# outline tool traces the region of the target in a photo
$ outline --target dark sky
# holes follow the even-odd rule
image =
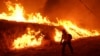
[[[18,3],[19,1],[24,7],[27,13],[34,12],[40,12],[44,15],[49,17],[51,21],[52,20],[56,21],[54,20],[57,20],[54,18],[58,17],[59,19],[63,19],[62,18],[67,20],[71,20],[76,23],[80,26],[86,28],[94,29],[92,28],[99,29],[100,27],[100,23],[99,25],[100,19],[100,0],[17,0]],[[7,9],[4,3],[4,2],[8,0],[0,0],[0,12],[5,11],[7,11]],[[16,1],[16,0],[15,1],[13,0],[9,0],[12,1],[14,4]]]

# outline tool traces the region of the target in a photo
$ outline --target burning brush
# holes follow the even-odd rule
[[[22,4],[15,3],[13,7],[12,4],[9,0],[9,2],[6,2],[7,7],[9,11],[9,13],[8,14],[4,12],[0,14],[0,19],[11,21],[22,22],[26,23],[30,23],[34,24],[34,23],[47,25],[52,26],[63,26],[68,33],[72,34],[73,38],[73,39],[77,39],[81,37],[94,36],[96,36],[100,34],[97,30],[94,30],[90,31],[86,29],[81,28],[76,25],[70,21],[66,20],[58,20],[57,24],[56,22],[51,22],[47,17],[43,17],[40,13],[36,13],[26,14],[25,13],[23,6],[20,5]],[[28,27],[27,30],[28,31],[24,34],[21,35],[23,36],[18,37],[15,39],[14,40],[12,45],[13,47],[13,49],[19,49],[27,47],[33,47],[40,46],[42,42],[44,37],[46,36],[42,34],[41,35],[41,30],[36,31]],[[55,28],[54,30],[54,34],[53,38],[55,41],[56,42],[60,42],[62,33],[61,32],[58,28]],[[24,15],[27,15],[27,18],[24,17]]]

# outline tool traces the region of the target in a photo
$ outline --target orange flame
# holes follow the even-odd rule
[[[20,21],[25,21],[25,18],[23,17],[24,13],[23,8],[20,4],[15,4],[15,7],[13,7],[11,2],[6,2],[7,7],[9,11],[9,14],[8,14],[4,12],[0,14],[0,18],[3,19],[7,20]]]
[[[31,28],[27,28],[27,33],[23,34],[20,38],[19,36],[15,41],[14,39],[13,46],[14,46],[13,49],[18,49],[26,47],[35,47],[41,45],[42,40],[44,36],[44,35],[41,34],[40,36],[36,37],[39,33],[40,35],[40,31],[34,32],[36,31],[29,29]]]
[[[56,42],[60,42],[61,40],[62,32],[60,30],[56,29],[55,30],[55,34],[54,39]]]
[[[26,18],[24,17],[25,13],[24,8],[20,5],[22,4],[12,4],[11,2],[7,2],[6,4],[8,8],[9,12],[8,14],[4,12],[0,14],[0,19],[8,20],[9,22],[9,20],[19,22],[27,22],[34,23],[45,24],[57,26],[63,26],[66,30],[68,33],[72,34],[73,38],[74,39],[78,39],[76,38],[80,37],[95,36],[100,34],[98,31],[94,30],[95,31],[90,31],[86,29],[81,28],[74,24],[70,21],[66,20],[58,20],[58,23],[55,23],[48,20],[47,17],[40,16],[42,15],[39,13],[37,13],[33,14],[35,13],[27,14],[28,17]],[[39,36],[39,38],[37,41],[36,36],[36,35],[40,33],[42,31],[36,32],[35,31],[30,29],[29,27],[27,31],[28,31],[28,32],[24,34],[20,37],[19,37],[16,39],[15,39],[13,43],[14,49],[18,49],[26,47],[34,46],[38,46],[41,45],[42,40],[44,36],[44,35]],[[56,42],[60,42],[62,33],[61,32],[60,30],[56,29],[55,30],[55,34],[54,39]],[[33,35],[34,32],[35,35]]]
[[[59,20],[58,24],[60,25],[64,25],[63,26],[66,30],[68,33],[73,34],[71,35],[75,38],[73,39],[77,39],[79,37],[83,37],[94,36],[98,36],[100,33],[98,31],[94,30],[90,31],[86,29],[81,28],[71,22],[72,21]]]
[[[7,8],[8,6],[9,13],[10,14],[8,14],[4,12],[0,14],[0,19],[10,20],[13,21],[22,22],[26,22],[37,23],[37,22],[41,24],[48,23],[49,25],[50,21],[45,17],[41,16],[41,15],[42,14],[38,13],[33,14],[35,13],[27,14],[28,18],[25,18],[24,15],[25,15],[24,8],[20,5],[22,4],[13,4],[16,6],[12,6],[14,5],[9,1],[7,3],[6,1]]]

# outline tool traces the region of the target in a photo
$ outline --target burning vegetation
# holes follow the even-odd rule
[[[20,38],[19,36],[16,40],[15,39],[13,44],[14,48],[18,48],[16,49],[26,47],[31,46],[29,47],[34,46],[32,47],[36,46],[41,45],[42,40],[44,36],[44,35],[41,34],[40,36],[40,32],[41,33],[40,31],[34,32],[36,31],[29,29],[31,28],[27,28],[27,33],[23,34]],[[37,36],[38,34],[39,36]],[[36,39],[36,37],[37,37],[37,38]]]
[[[27,27],[25,28],[26,30],[22,35],[15,38],[14,39],[12,42],[12,48],[10,49],[21,49],[27,47],[36,47],[42,45],[43,40],[44,42],[45,37],[48,37],[48,33],[50,37],[51,38],[56,42],[60,42],[61,38],[62,32],[60,31],[63,26],[67,32],[71,34],[72,34],[74,40],[79,38],[81,37],[96,36],[100,34],[97,30],[89,30],[78,27],[75,23],[71,23],[73,22],[69,20],[58,20],[57,18],[57,22],[53,22],[48,19],[47,17],[43,17],[40,13],[35,13],[25,14],[25,11],[23,7],[20,3],[16,3],[14,4],[9,1],[7,2],[6,3],[7,7],[9,11],[9,13],[2,12],[0,15],[0,18],[1,20],[14,21],[18,23],[22,22],[26,24],[26,25],[30,23],[30,24],[37,24],[41,25],[41,28],[36,26],[34,25],[34,28],[31,27]],[[48,30],[48,28],[51,28],[49,27],[53,28],[53,31],[52,29],[49,31]],[[35,27],[38,28],[37,32],[35,28],[34,30]],[[47,29],[46,26],[43,25],[47,25],[48,27]],[[49,33],[50,31],[54,33],[50,34],[52,33]],[[44,29],[45,30],[41,30],[43,27]],[[45,32],[46,31],[48,31],[49,32]]]

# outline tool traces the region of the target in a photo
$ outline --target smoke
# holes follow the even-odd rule
[[[60,0],[47,0],[44,7],[44,13],[50,12],[49,13],[56,7],[59,6]]]
[[[18,3],[20,3],[24,8],[27,14],[28,13],[32,13],[33,11],[33,13],[37,12],[42,11],[43,8],[45,4],[46,0],[4,0],[0,0],[0,8],[3,8],[1,9],[0,10],[0,12],[4,12],[6,10],[7,12],[7,8],[5,4],[7,1],[9,1],[13,3],[13,4]]]
[[[25,9],[28,13],[31,13],[34,12],[32,13],[37,12],[43,11],[42,10],[45,4],[46,0],[19,0],[19,2],[23,5]]]
[[[47,2],[46,2],[43,10],[43,14],[49,17],[50,17],[51,20],[57,20],[54,18],[58,17],[60,19],[70,20],[77,24],[78,26],[89,29],[98,29],[99,31],[100,26],[99,28],[100,24],[99,26],[98,24],[100,20],[99,21],[100,16],[99,18],[100,14],[100,13],[97,13],[100,12],[99,9],[100,9],[99,5],[98,4],[100,3],[96,4],[96,3],[100,1],[98,0],[91,0],[93,1],[89,0],[88,1],[86,0],[47,0]],[[96,7],[96,8],[97,9],[93,9],[93,7]],[[97,11],[98,9],[98,12],[95,12]],[[97,7],[95,6],[99,6]]]

